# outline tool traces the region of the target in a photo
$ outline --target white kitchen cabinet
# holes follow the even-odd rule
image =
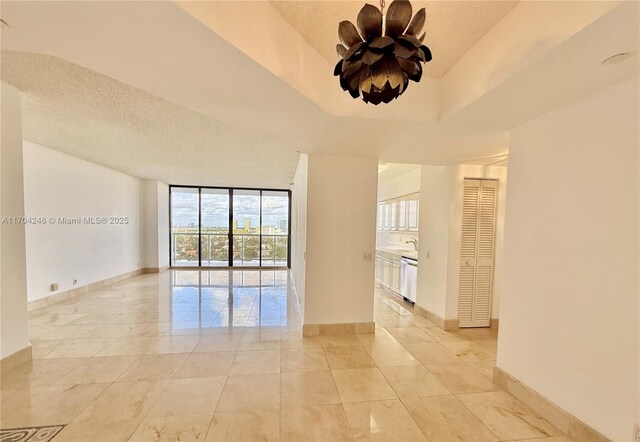
[[[408,208],[407,210],[408,214],[407,229],[414,231],[418,230],[419,214],[419,194],[415,194],[408,197],[407,202]]]
[[[398,218],[397,214],[398,210],[398,201],[394,201],[389,202],[390,212],[390,223],[389,221],[390,230],[394,230],[393,231],[397,230],[397,224]]]
[[[400,286],[401,282],[400,271],[401,266],[400,263],[400,256],[398,259],[390,262],[391,266],[391,278],[389,288],[396,293],[400,295]]]
[[[378,215],[377,226],[378,230],[399,231],[418,231],[419,205],[419,193],[415,193],[391,200],[383,201],[378,204]]]
[[[387,252],[389,251],[377,250],[376,255],[375,269],[376,275],[376,283],[393,294],[400,295],[401,279],[401,255],[397,253]]]
[[[383,230],[389,230],[390,226],[390,210],[389,203],[384,201],[383,206]]]
[[[382,260],[382,274],[381,285],[386,288],[390,288],[391,268],[391,264],[389,260],[385,258],[383,259]]]
[[[397,208],[398,213],[397,220],[398,218],[397,225],[397,230],[402,231],[407,230],[407,220],[408,222],[407,216],[408,212],[407,211],[407,199],[400,199],[397,204],[398,204],[398,210]]]

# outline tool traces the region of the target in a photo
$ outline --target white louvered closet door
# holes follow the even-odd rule
[[[459,287],[458,318],[460,327],[486,327],[490,325],[493,278],[496,209],[498,182],[493,180],[478,180],[466,179],[464,185],[462,224],[461,253]]]

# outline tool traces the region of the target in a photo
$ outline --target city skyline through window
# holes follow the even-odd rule
[[[288,266],[289,244],[289,191],[218,188],[207,188],[171,186],[170,198],[171,214],[171,266],[184,266],[225,267],[229,266],[246,267],[268,266],[277,267]]]

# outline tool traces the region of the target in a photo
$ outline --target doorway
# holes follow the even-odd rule
[[[170,186],[170,262],[173,267],[290,267],[290,217],[291,195],[289,190],[182,186]]]

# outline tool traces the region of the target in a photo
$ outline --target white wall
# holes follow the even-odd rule
[[[373,321],[374,266],[377,199],[377,159],[309,155],[308,160],[307,214],[306,278],[304,320],[305,324],[368,322]]]
[[[306,260],[305,259],[307,235],[307,190],[308,156],[301,153],[291,189],[292,193],[291,248],[291,275],[301,311],[304,313]]]
[[[29,346],[28,327],[25,243],[25,229],[23,223],[4,223],[0,224],[0,357],[1,359]],[[0,98],[1,103],[0,118],[1,122],[0,133],[0,217],[24,217],[24,203],[22,152],[21,100],[20,91],[1,81]]]
[[[500,277],[503,271],[503,239],[507,182],[507,167],[468,165],[456,165],[452,166],[422,166],[421,176],[419,257],[418,276],[417,305],[443,319],[458,319],[458,302],[463,194],[464,178],[499,179],[496,229],[494,280],[492,298],[492,318],[498,318],[500,299],[502,291]]]
[[[49,285],[54,282],[59,284],[58,292],[85,285],[138,269],[142,263],[142,182],[137,178],[25,141],[24,152],[25,211],[27,216],[40,217],[124,217],[128,218],[128,224],[105,224],[99,225],[30,224],[26,228],[28,300],[35,300],[57,293],[50,291]],[[77,284],[72,284],[75,277]]]
[[[158,198],[157,196],[158,204],[158,267],[162,268],[170,266],[170,259],[169,255],[170,251],[170,232],[169,209],[169,188],[168,184],[162,182],[158,182],[157,186]]]
[[[447,286],[447,271],[449,247],[450,211],[451,197],[450,193],[451,181],[450,169],[446,166],[422,166],[421,173],[420,214],[419,221],[418,280],[416,300],[417,305],[441,318],[445,317]]]
[[[143,180],[143,195],[144,245],[143,262],[145,268],[160,269],[169,266],[169,201],[168,184],[154,180]]]
[[[631,440],[633,425],[639,415],[639,306],[639,145],[638,76],[519,126],[512,131],[509,165],[510,176],[504,244],[503,294],[497,365],[612,440]]]

